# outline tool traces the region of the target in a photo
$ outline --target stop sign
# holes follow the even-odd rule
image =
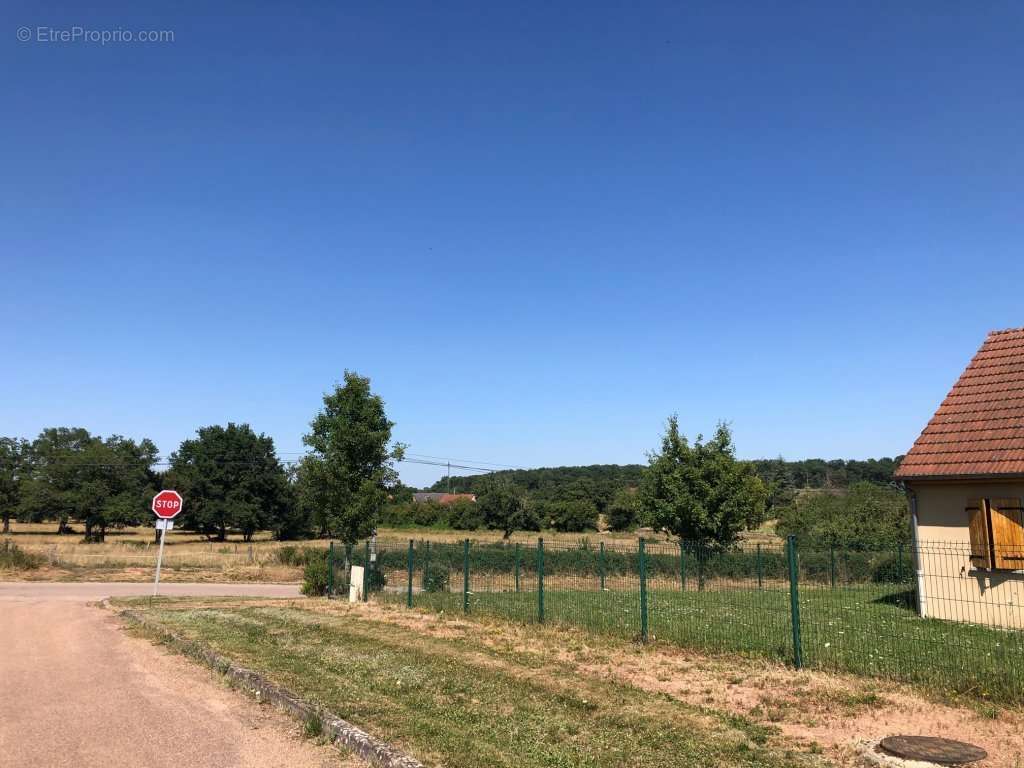
[[[173,490],[163,490],[154,496],[151,507],[153,512],[158,518],[165,519],[171,519],[175,517],[182,511],[183,501],[179,493]]]

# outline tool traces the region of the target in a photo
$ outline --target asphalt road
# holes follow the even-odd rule
[[[221,683],[214,674],[147,641],[123,632],[114,613],[89,603],[109,595],[148,594],[144,584],[0,583],[0,764],[6,768],[164,768],[217,767],[292,768],[361,765],[352,758],[342,758],[336,750],[300,738],[298,724],[269,707],[259,705]],[[298,588],[278,585],[168,584],[164,594],[294,596]]]

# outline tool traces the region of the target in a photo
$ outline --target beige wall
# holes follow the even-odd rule
[[[1024,571],[987,571],[975,569],[970,562],[970,543],[966,508],[967,499],[1017,497],[1024,498],[1024,478],[1013,482],[935,483],[914,482],[906,484],[917,500],[919,552],[920,556],[919,589],[923,596],[922,613],[928,617],[1024,629]]]

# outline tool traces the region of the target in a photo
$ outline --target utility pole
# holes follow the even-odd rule
[[[447,462],[447,491],[450,495],[452,491],[451,480],[451,463],[449,459]]]

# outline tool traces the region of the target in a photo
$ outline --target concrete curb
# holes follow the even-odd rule
[[[151,622],[132,608],[118,611],[118,615],[158,636],[162,642],[238,683],[249,693],[259,700],[273,703],[303,722],[319,718],[323,731],[330,739],[357,753],[362,758],[385,768],[425,768],[420,762],[388,744],[374,737],[324,709],[301,699],[289,691],[272,683],[258,672],[239,666],[196,641],[190,640]],[[109,607],[108,601],[103,601],[104,607]]]

